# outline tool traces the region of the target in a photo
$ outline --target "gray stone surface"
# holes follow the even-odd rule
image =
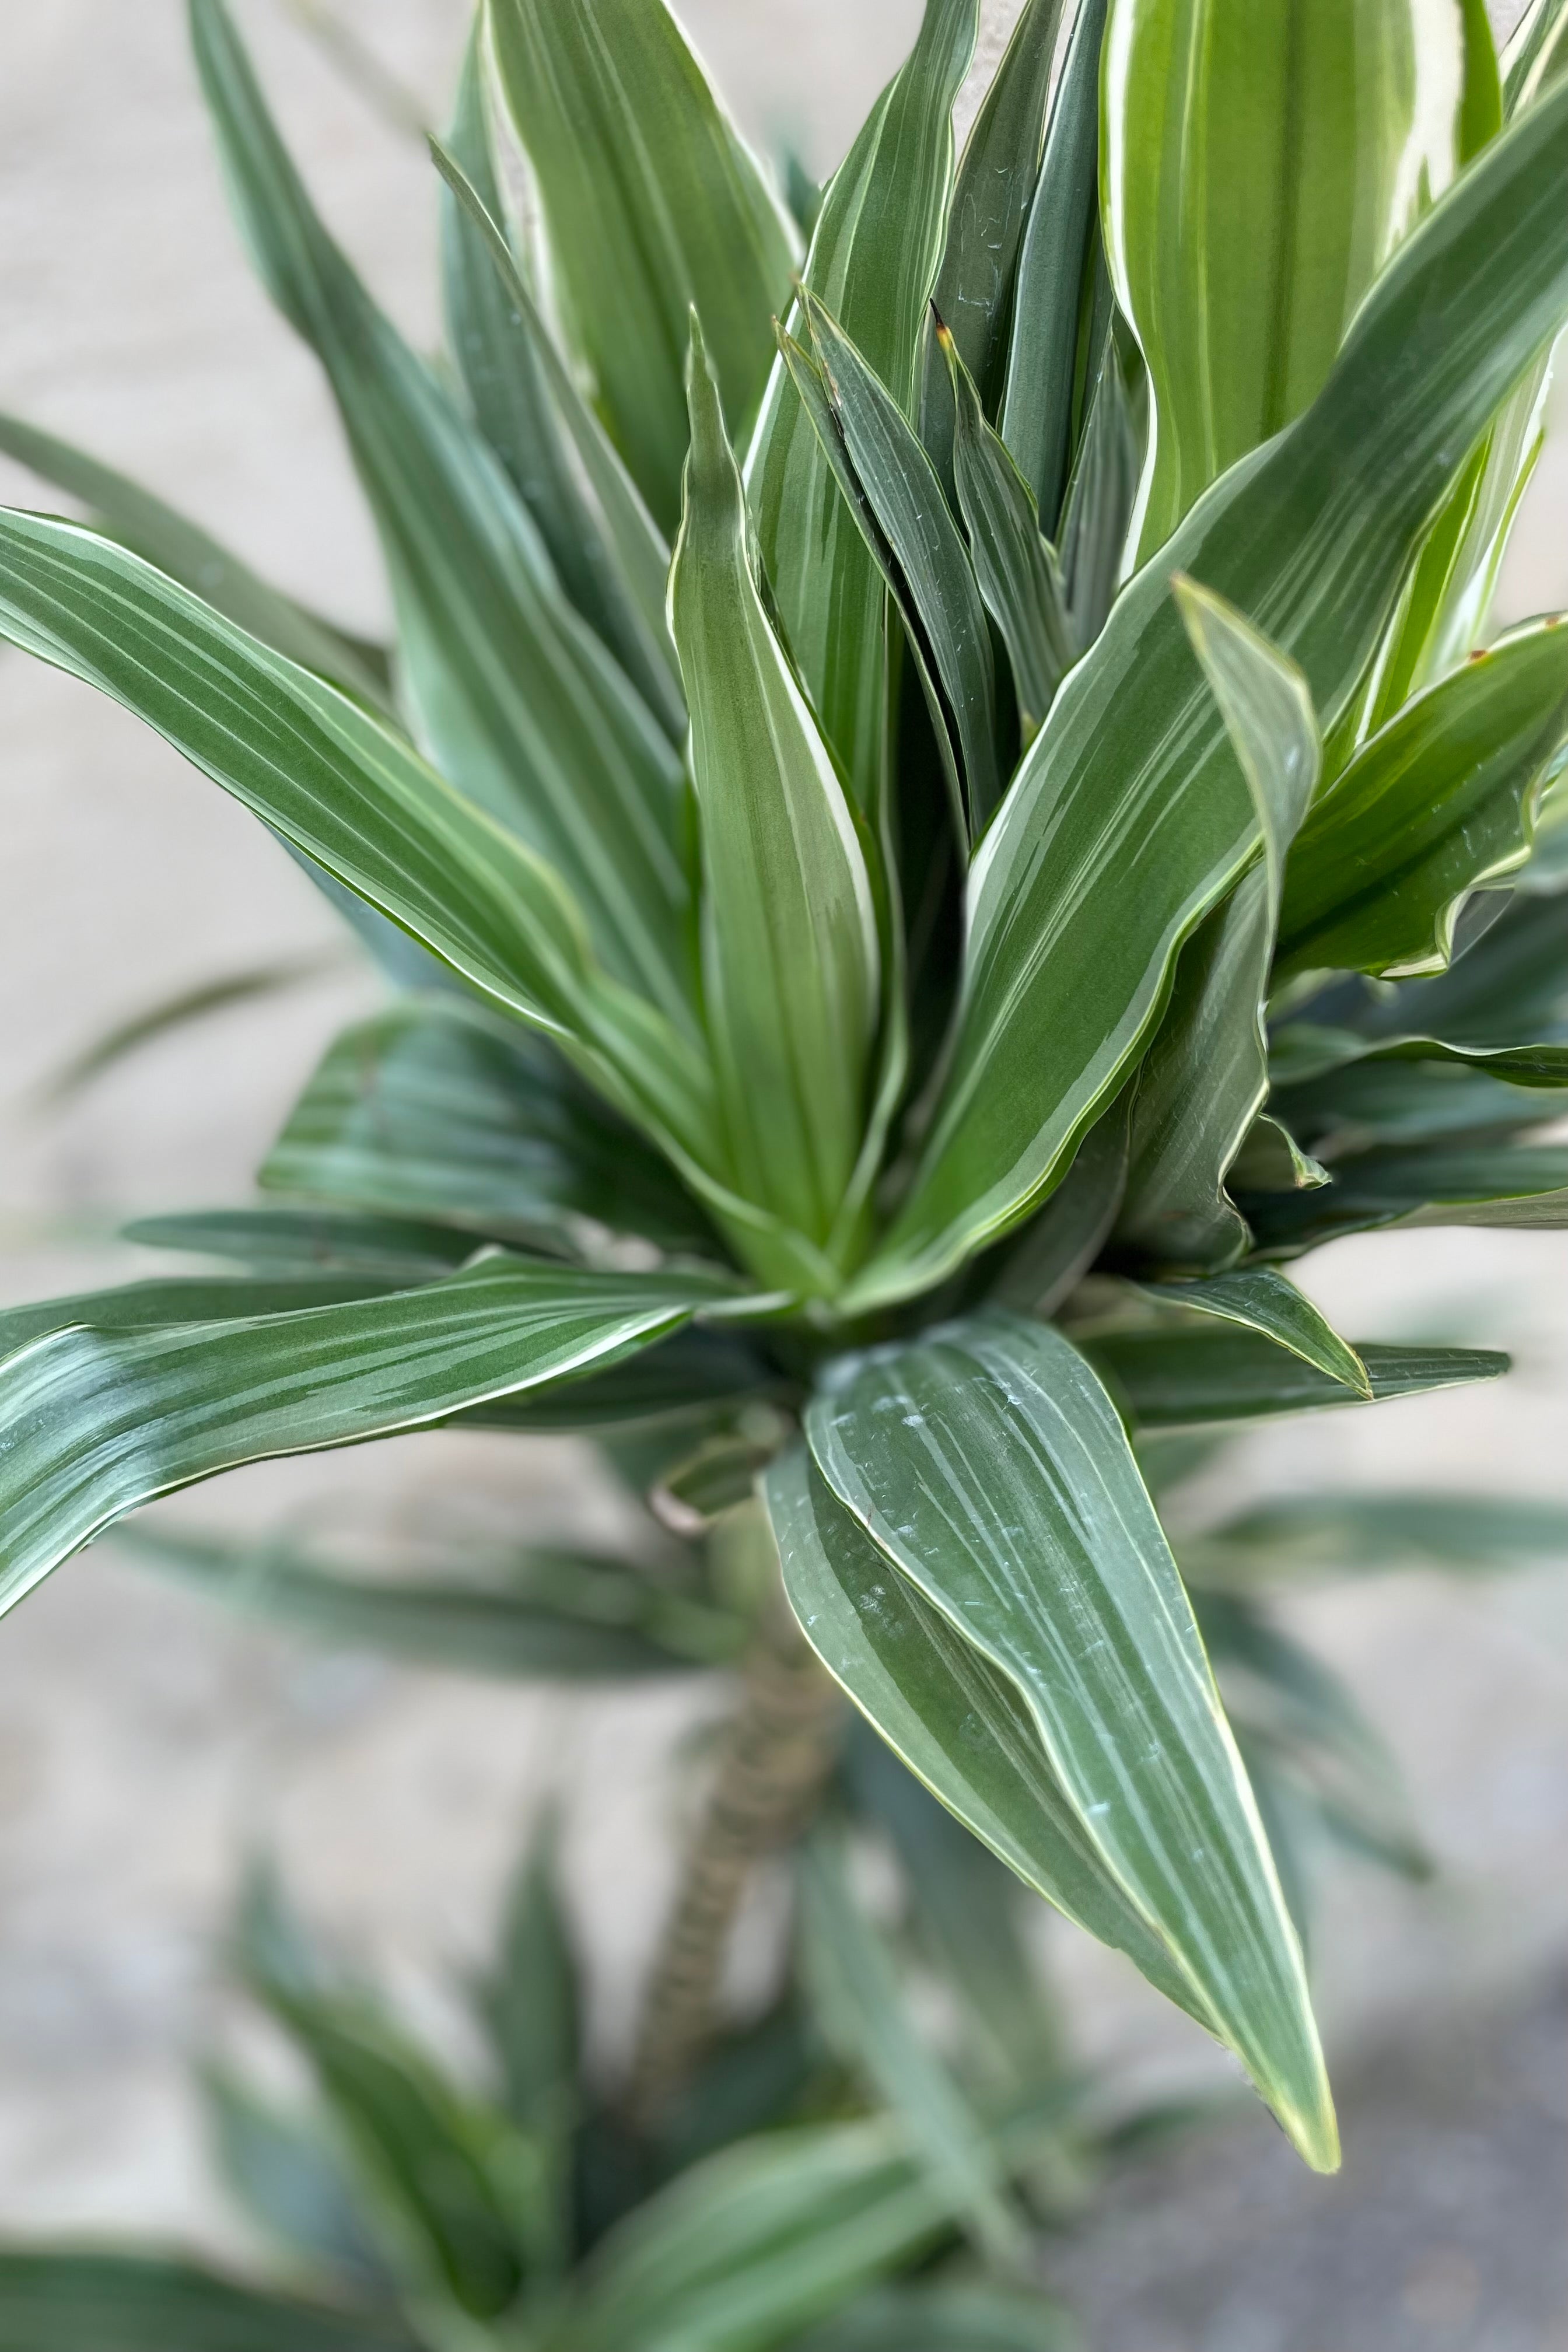
[[[549,1784],[570,1794],[574,1889],[602,1943],[605,2032],[619,2031],[666,1874],[664,1832],[681,1784],[662,1771],[691,1718],[682,1692],[586,1703],[313,1656],[130,1571],[106,1548],[52,1580],[0,1633],[0,2228],[73,2223],[219,2231],[180,2068],[209,2019],[210,1948],[247,1838],[277,1842],[307,1899],[429,2007],[434,1972],[475,1949],[521,1822]],[[0,656],[0,954],[11,1017],[0,1037],[0,1296],[24,1297],[129,1271],[112,1228],[131,1210],[245,1198],[250,1170],[321,1044],[368,995],[353,972],[163,1044],[63,1110],[39,1109],[38,1083],[85,1040],[164,992],[336,935],[310,890],[249,821],[119,711],[34,664]],[[313,368],[255,290],[228,224],[184,47],[178,0],[51,0],[47,9],[0,11],[0,402],[79,439],[187,507],[280,582],[366,628],[385,617],[374,548]],[[1568,1740],[1563,1639],[1568,1585],[1549,1573],[1467,1591],[1413,1578],[1302,1602],[1300,1614],[1391,1732],[1446,1867],[1437,1888],[1419,1898],[1354,1873],[1337,1881],[1322,1937],[1324,2004],[1347,2082],[1381,2031],[1421,2004],[1514,1986],[1568,1949]],[[1344,1244],[1312,1263],[1310,1286],[1350,1328],[1372,1337],[1419,1329],[1519,1346],[1522,1370],[1507,1388],[1332,1417],[1249,1445],[1231,1475],[1239,1487],[1400,1477],[1568,1490],[1562,1435],[1568,1255],[1563,1236],[1413,1236]],[[533,1533],[613,1510],[572,1447],[439,1436],[244,1474],[175,1507],[190,1520],[411,1529],[457,1507]],[[245,21],[330,218],[412,333],[434,331],[431,182],[417,149],[371,118],[274,0],[247,0]],[[794,136],[826,168],[914,26],[917,0],[692,0],[686,13],[759,138]],[[1206,2047],[1095,1949],[1057,1938],[1089,2050],[1156,2084],[1201,2074]],[[464,31],[459,0],[361,0],[346,12],[410,87],[441,89]],[[1568,597],[1568,436],[1559,431],[1542,467],[1504,596],[1510,614]],[[37,503],[37,485],[5,467],[0,493]]]
[[[1563,2352],[1568,2341],[1568,1991],[1561,1983],[1496,2012],[1455,2014],[1419,2038],[1398,2036],[1362,2074],[1343,2105],[1346,2168],[1327,2183],[1304,2173],[1278,2133],[1255,2119],[1195,2134],[1163,2159],[1146,2160],[1115,2179],[1078,2241],[1047,2252],[1047,2275],[1081,2315],[1095,2352]]]

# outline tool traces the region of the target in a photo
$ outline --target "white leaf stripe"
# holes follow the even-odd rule
[[[1181,569],[1234,604],[1300,668],[1326,727],[1354,688],[1409,559],[1464,450],[1477,439],[1521,371],[1568,315],[1568,230],[1560,196],[1568,164],[1568,83],[1551,91],[1486,150],[1394,257],[1361,310],[1322,394],[1289,431],[1232,468],[1198,503],[1169,546],[1123,592],[1097,646],[1066,682],[984,841],[971,881],[962,1032],[923,1167],[881,1257],[855,1288],[856,1306],[910,1294],[1019,1220],[1055,1183],[1089,1120],[1113,1092],[1161,1008],[1175,950],[1236,878],[1256,839],[1256,820],[1220,719],[1167,591],[1170,570]]]
[[[398,614],[404,685],[442,768],[469,794],[518,831],[565,877],[582,903],[599,958],[618,979],[640,988],[675,1021],[691,1023],[682,945],[689,889],[678,849],[680,766],[672,745],[596,635],[563,598],[538,530],[498,461],[426,365],[408,349],[322,226],[274,126],[222,0],[195,0],[192,35],[234,202],[264,283],[325,368],[383,540]]]
[[[911,1772],[1022,1880],[1087,1932],[1127,1954],[1151,1983],[1212,2031],[1216,2031],[1200,2000],[1104,1863],[1051,1768],[1018,1686],[904,1578],[832,1493],[804,1448],[773,1465],[765,1488],[790,1601],[809,1642],[859,1709]]]
[[[450,1278],[376,1299],[240,1320],[118,1333],[78,1326],[40,1338],[7,1360],[0,1375],[0,1608],[9,1607],[62,1559],[123,1513],[147,1500],[245,1462],[347,1444],[439,1421],[463,1409],[606,1367],[686,1323],[697,1307],[727,1295],[703,1280],[595,1273],[495,1255]]]
[[[851,1360],[807,1412],[808,1441],[827,1484],[893,1561],[1022,1691],[1051,1763],[1111,1874],[1158,1935],[1310,2162],[1337,2161],[1331,2107],[1298,1945],[1259,1822],[1171,1554],[1109,1399],[1083,1359],[1056,1332],[999,1318],[942,1328],[923,1340]]]
[[[506,1011],[558,1039],[656,1136],[673,1130],[687,1150],[710,1160],[707,1076],[694,1048],[661,1014],[594,969],[578,910],[558,876],[517,838],[451,787],[410,748],[343,696],[251,638],[130,552],[74,525],[0,511],[0,635],[110,694],[158,730],[197,766],[344,885],[399,925]]]

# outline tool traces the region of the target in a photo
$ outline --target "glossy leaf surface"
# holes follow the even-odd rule
[[[0,1485],[0,1601],[8,1607],[68,1555],[136,1505],[244,1462],[332,1446],[437,1422],[463,1408],[591,1370],[673,1331],[716,1292],[699,1279],[593,1273],[495,1255],[447,1281],[370,1301],[219,1323],[194,1323],[137,1332],[70,1328],[39,1339],[6,1361],[0,1381],[0,1423],[5,1435]]]
[[[929,457],[895,400],[820,303],[805,293],[803,305],[853,471],[882,538],[891,551],[909,592],[954,730],[972,834],[980,833],[1000,796],[1001,785],[994,732],[995,688],[989,632],[975,572]]]
[[[679,740],[686,718],[663,608],[669,551],[626,469],[563,360],[500,225],[503,205],[486,123],[480,57],[475,45],[465,62],[450,153],[435,144],[432,154],[449,192],[443,214],[444,284],[450,340],[479,424],[529,509],[567,595],[597,632],[654,712]]]
[[[1321,753],[1310,695],[1300,674],[1226,604],[1180,579],[1174,592],[1253,799],[1261,838],[1262,858],[1194,937],[1178,962],[1171,1006],[1141,1069],[1133,1098],[1130,1170],[1118,1233],[1121,1245],[1169,1265],[1217,1270],[1241,1255],[1247,1233],[1226,1190],[1226,1179],[1268,1093],[1268,1047],[1264,1009],[1288,854],[1318,782]]]
[[[1513,631],[1413,701],[1366,744],[1315,805],[1293,848],[1281,917],[1278,977],[1310,968],[1352,969],[1393,976],[1440,971],[1451,956],[1454,923],[1464,891],[1523,862],[1532,828],[1529,793],[1568,728],[1568,626],[1553,617]]]
[[[606,1083],[621,1101],[656,1072],[660,1115],[700,1142],[708,1083],[695,1047],[658,1013],[596,971],[575,907],[554,873],[358,707],[250,638],[133,556],[75,527],[11,513],[0,515],[0,634],[121,700],[277,831],[510,1013],[563,1039],[587,1038],[595,1070],[606,1052],[628,1075]]]
[[[731,435],[750,430],[773,358],[771,320],[785,307],[798,253],[792,226],[662,0],[489,0],[486,20],[500,91],[534,175],[572,341],[595,382],[603,416],[660,526],[671,531],[679,520],[687,425],[683,377],[690,307],[701,314]]]
[[[751,568],[744,495],[700,339],[694,336],[690,373],[692,438],[684,518],[671,575],[670,614],[692,716],[691,756],[706,885],[702,947],[707,1009],[735,1191],[805,1239],[805,1250],[753,1241],[787,1279],[819,1286],[811,1246],[830,1251],[865,1134],[868,1055],[879,1010],[879,954],[870,884],[854,819],[833,761],[763,605]]]
[[[1294,1932],[1174,1565],[1111,1403],[1083,1358],[1057,1332],[997,1317],[940,1328],[922,1340],[849,1360],[807,1412],[807,1437],[823,1476],[900,1572],[1017,1687],[1057,1776],[1105,1866],[1159,1937],[1203,2010],[1238,2054],[1304,2157],[1321,2169],[1338,2162],[1332,2112]]]
[[[927,308],[942,254],[952,164],[952,107],[973,52],[977,0],[927,0],[920,33],[909,58],[881,95],[829,186],[813,236],[803,282],[837,322],[908,417],[913,413]],[[885,795],[889,683],[884,592],[876,566],[840,494],[810,419],[782,362],[774,368],[745,468],[760,551],[805,687],[862,809],[876,817]]]
[[[767,1475],[766,1494],[792,1606],[810,1643],[866,1717],[911,1772],[1026,1884],[1100,1941],[1123,1951],[1159,1990],[1206,2023],[1206,2013],[1160,1939],[1107,1865],[1049,1759],[1020,1689],[901,1573],[837,1498],[803,1449],[775,1464]]]
[[[1212,1317],[1262,1335],[1370,1402],[1373,1391],[1366,1370],[1355,1349],[1341,1338],[1312,1302],[1275,1268],[1252,1265],[1200,1281],[1138,1286],[1142,1295],[1156,1305]]]
[[[213,1276],[144,1280],[92,1292],[68,1295],[0,1309],[0,1360],[47,1334],[86,1325],[101,1329],[134,1330],[174,1324],[289,1312],[370,1298],[398,1286],[400,1277],[388,1267],[379,1274],[323,1272],[270,1280]]]
[[[385,650],[357,641],[273,587],[189,519],[100,460],[19,418],[0,415],[0,451],[82,502],[94,524],[196,593],[252,635],[378,709],[389,702]]]
[[[1108,252],[1121,307],[1134,323],[1153,380],[1154,455],[1141,543],[1145,557],[1163,542],[1207,484],[1298,416],[1321,388],[1353,312],[1399,237],[1454,175],[1465,55],[1458,8],[1438,12],[1407,0],[1317,0],[1309,25],[1286,7],[1261,16],[1231,0],[1114,0],[1105,49],[1103,197]]]
[[[943,322],[937,331],[939,350],[950,364],[953,414],[952,455],[956,496],[968,536],[979,591],[1007,646],[1025,745],[1037,730],[1062,679],[1078,654],[1055,552],[1042,535],[1035,499],[1005,445],[985,420],[976,386]]]
[[[383,541],[398,614],[402,673],[425,741],[451,780],[531,844],[575,892],[602,961],[680,1019],[689,1001],[683,936],[690,888],[679,848],[679,774],[675,749],[595,635],[564,599],[538,531],[496,457],[375,305],[321,223],[275,130],[222,0],[192,0],[195,54],[237,215],[264,283],[325,368]]]
[[[1039,175],[1051,74],[1066,0],[1026,0],[971,130],[955,173],[942,256],[933,290],[934,307],[954,339],[957,353],[993,412],[1000,399],[1018,261]],[[929,341],[925,352],[921,417],[921,436],[945,487],[951,487],[954,392],[942,352]]]
[[[579,1218],[668,1244],[700,1246],[707,1225],[659,1158],[581,1084],[543,1043],[457,1000],[413,998],[341,1034],[320,1065],[264,1162],[258,1180],[266,1189],[413,1216],[426,1215],[496,1237],[562,1230]]]
[[[1451,473],[1454,450],[1472,442],[1521,367],[1568,313],[1568,236],[1557,198],[1568,163],[1568,89],[1557,88],[1492,144],[1397,254],[1364,305],[1321,398],[1286,434],[1215,485],[1162,557],[1123,592],[1101,638],[1059,694],[984,842],[971,881],[963,1019],[947,1088],[918,1180],[858,1298],[906,1295],[1016,1221],[1062,1173],[1078,1134],[1119,1086],[1160,1007],[1176,947],[1243,869],[1257,837],[1249,794],[1165,584],[1174,566],[1225,597],[1300,667],[1326,724],[1352,688],[1408,553]]]
[[[1049,117],[1040,172],[1019,261],[1013,326],[1000,430],[1033,492],[1046,530],[1054,534],[1066,493],[1073,451],[1080,310],[1099,242],[1100,58],[1109,0],[1079,0]]]
[[[1197,1328],[1105,1334],[1086,1338],[1082,1349],[1139,1430],[1194,1427],[1359,1402],[1355,1390],[1254,1331],[1216,1333]],[[1443,1347],[1400,1347],[1359,1341],[1355,1351],[1365,1370],[1374,1400],[1380,1401],[1500,1378],[1510,1369],[1508,1356],[1493,1351]]]

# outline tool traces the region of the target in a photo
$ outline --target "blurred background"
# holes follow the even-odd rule
[[[442,1979],[483,1945],[502,1874],[542,1791],[568,1796],[572,1889],[600,1955],[605,2032],[623,2021],[663,1895],[690,1695],[538,1696],[308,1651],[162,1584],[104,1545],[31,1598],[0,1634],[0,2232],[127,2230],[237,2246],[212,2189],[185,2070],[212,2018],[215,1945],[247,1846],[277,1849],[305,1906],[434,2014]],[[1551,2352],[1568,2347],[1568,1561],[1558,1570],[1463,1587],[1405,1575],[1300,1601],[1300,1619],[1390,1736],[1442,1869],[1423,1891],[1342,1865],[1331,1886],[1316,1956],[1321,2000],[1348,2119],[1343,2181],[1311,2183],[1261,2124],[1131,2178],[1058,2265],[1108,2352],[1393,2352],[1429,2345]],[[0,656],[0,1297],[19,1300],[155,1267],[112,1236],[133,1212],[244,1201],[254,1166],[321,1047],[374,993],[311,889],[251,820],[114,707],[35,663]],[[315,368],[254,287],[226,215],[174,0],[58,0],[0,14],[0,404],[87,446],[186,509],[278,583],[367,633],[387,617],[375,551]],[[1467,1339],[1516,1351],[1508,1384],[1291,1426],[1228,1457],[1226,1476],[1249,1492],[1387,1480],[1568,1495],[1568,1234],[1415,1234],[1344,1242],[1308,1262],[1305,1284],[1356,1337]],[[244,0],[243,23],[328,218],[406,331],[435,338],[435,180],[396,104],[440,118],[467,25],[466,0],[339,0],[334,15],[371,48],[390,79],[378,113],[310,28],[305,0]],[[461,1514],[531,1534],[591,1530],[620,1507],[571,1445],[443,1433],[240,1475],[174,1506],[190,1525],[421,1528]],[[682,13],[756,142],[826,173],[914,31],[920,0],[687,0]],[[1207,2045],[1110,1957],[1064,1929],[1053,1942],[1084,2052],[1171,2088],[1205,2080]],[[176,1034],[58,1106],[44,1095],[71,1055],[145,1004],[250,966],[320,953],[328,966],[289,992]],[[1503,586],[1500,619],[1568,604],[1568,406],[1563,394]],[[0,465],[0,495],[47,506],[30,478]],[[984,54],[994,58],[1013,9],[990,9]]]

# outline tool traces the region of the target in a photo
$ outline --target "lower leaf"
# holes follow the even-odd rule
[[[1176,1567],[1110,1400],[1083,1357],[1055,1331],[994,1316],[944,1326],[918,1342],[874,1350],[837,1366],[806,1415],[807,1435],[817,1467],[885,1559],[1014,1687],[1086,1839],[1223,2040],[1235,2050],[1302,2155],[1318,2169],[1338,2164],[1337,2135],[1297,1939]]]

